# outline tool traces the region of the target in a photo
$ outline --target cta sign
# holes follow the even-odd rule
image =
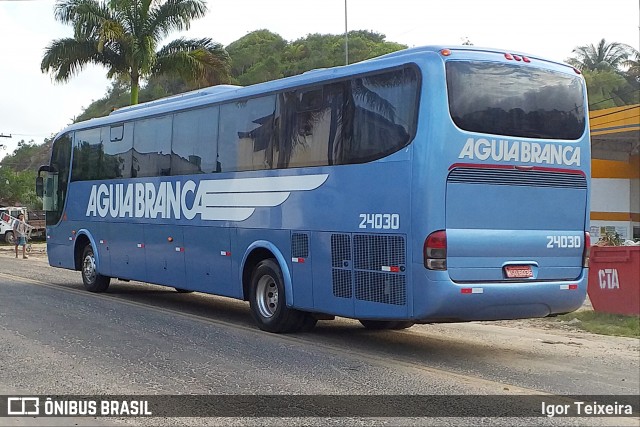
[[[614,268],[609,269],[602,269],[598,270],[598,276],[600,289],[620,289],[618,270]]]

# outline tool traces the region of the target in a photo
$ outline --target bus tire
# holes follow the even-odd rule
[[[416,322],[408,321],[398,321],[389,329],[397,330],[406,329],[412,327],[415,323]]]
[[[301,332],[309,332],[314,329],[318,321],[316,317],[309,313],[303,313],[304,319],[303,317],[302,323],[299,329],[297,329]]]
[[[110,283],[110,277],[101,275],[97,272],[94,252],[90,243],[84,247],[81,265],[81,273],[84,286],[88,291],[98,293],[106,291]]]
[[[4,238],[5,238],[5,242],[10,244],[14,244],[14,240],[15,242],[13,231],[10,230],[6,232]]]
[[[379,320],[359,319],[359,321],[366,329],[377,330],[396,330],[405,329],[410,327],[414,325],[414,322],[408,321],[385,321]]]
[[[308,314],[286,307],[286,301],[284,283],[281,269],[275,259],[270,258],[263,260],[257,264],[252,273],[249,301],[252,315],[259,328],[267,332],[282,333],[297,331],[305,327],[305,321]]]

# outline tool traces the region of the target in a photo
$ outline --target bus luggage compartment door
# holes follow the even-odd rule
[[[447,259],[449,274],[452,280],[462,282],[476,281],[571,280],[578,278],[582,271],[582,256],[584,248],[585,215],[587,215],[587,191],[586,180],[582,174],[528,170],[459,168],[452,171],[447,179],[446,211]],[[521,273],[531,271],[526,275]]]
[[[145,251],[148,282],[183,288],[186,280],[185,273],[185,250],[182,229],[175,227],[168,227],[164,225],[155,225],[145,224],[144,228],[145,242]]]

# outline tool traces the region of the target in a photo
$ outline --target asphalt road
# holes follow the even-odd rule
[[[263,332],[254,327],[247,303],[198,293],[180,294],[172,289],[138,283],[113,282],[107,293],[97,295],[84,291],[79,273],[49,267],[43,258],[13,259],[6,251],[0,255],[0,394],[158,395],[193,394],[329,394],[354,395],[365,394],[494,395],[511,394],[640,395],[640,348],[636,339],[606,337],[557,329],[543,329],[529,322],[418,325],[405,331],[366,331],[356,320],[321,321],[313,332],[279,336]],[[476,424],[479,419],[451,418],[371,418],[361,417],[328,419],[220,418],[150,418],[0,419],[0,425],[103,425],[108,424],[163,425],[292,424],[420,425],[425,424],[452,425]],[[620,418],[541,418],[531,419],[493,418],[490,424],[607,425],[638,425],[638,419]]]

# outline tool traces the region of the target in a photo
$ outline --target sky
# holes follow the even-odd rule
[[[609,42],[622,42],[639,49],[640,0],[315,0],[207,0],[209,11],[204,18],[193,21],[189,31],[171,34],[163,41],[168,42],[179,37],[197,38],[209,37],[225,46],[251,32],[260,29],[267,29],[290,41],[303,37],[310,33],[341,34],[345,32],[345,4],[347,11],[348,30],[370,30],[386,35],[387,40],[405,44],[410,47],[433,44],[458,45],[467,39],[477,46],[499,48],[542,56],[554,60],[563,61],[569,57],[576,46],[598,43],[603,37]],[[55,0],[0,0],[0,146],[0,159],[14,150],[20,140],[42,143],[44,139],[60,131],[95,100],[104,97],[110,85],[103,67],[89,66],[65,83],[54,82],[51,76],[39,71],[45,47],[53,40],[72,36],[72,28],[58,23],[53,16]]]

